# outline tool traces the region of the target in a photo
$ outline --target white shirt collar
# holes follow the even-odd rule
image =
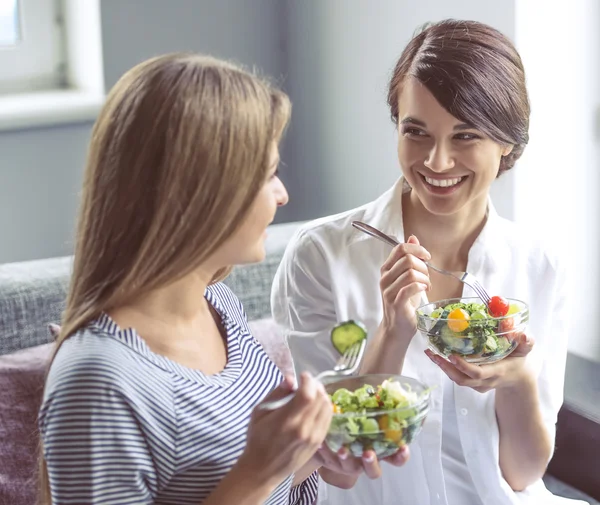
[[[504,220],[497,212],[490,197],[488,195],[487,220],[481,232],[474,242],[469,254],[469,264],[476,270],[483,268],[491,272],[495,271],[508,253],[505,232]],[[402,214],[402,195],[411,189],[404,177],[402,175],[391,188],[374,201],[365,206],[363,220],[367,223],[398,238],[399,242],[404,240],[404,232]],[[364,233],[357,231],[354,235],[354,240],[363,240],[369,238]]]

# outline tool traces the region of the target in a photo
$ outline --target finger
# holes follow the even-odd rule
[[[387,270],[393,266],[399,259],[408,254],[411,254],[425,261],[429,261],[431,257],[430,253],[422,246],[412,243],[401,243],[393,248],[391,252],[382,267],[382,271]]]
[[[314,419],[314,426],[313,431],[315,434],[316,444],[322,445],[329,430],[333,413],[333,408],[330,400],[321,384],[322,392],[319,391],[318,399],[314,402],[317,413]]]
[[[364,452],[362,459],[364,472],[371,479],[378,479],[381,475],[381,468],[378,460],[374,451],[369,450]]]
[[[424,351],[432,361],[442,369],[442,370],[452,381],[461,386],[472,387],[479,385],[478,382],[472,379],[457,369],[453,364],[438,356],[428,349]]]
[[[336,467],[339,472],[344,474],[351,475],[360,475],[363,471],[363,464],[361,458],[357,458],[351,455],[349,451],[343,446],[337,453],[333,453],[334,462],[333,463]]]
[[[326,432],[321,427],[324,421],[319,422],[318,417],[324,404],[318,390],[318,382],[307,372],[303,372],[300,377],[300,383],[292,400],[272,413],[273,416],[278,416],[278,420],[275,424],[288,434],[290,446],[302,447],[314,454],[323,441]],[[330,406],[330,416],[333,410]]]
[[[324,466],[328,468],[335,469],[337,460],[338,459],[328,446],[325,441],[317,450],[315,454],[315,458],[320,462],[322,466]]]
[[[426,264],[421,259],[411,254],[407,254],[381,275],[382,280],[385,279],[393,280],[399,277],[404,273],[411,270],[422,273],[429,281],[429,270]]]
[[[322,383],[313,378],[309,373],[305,376],[301,376],[302,383],[296,395],[304,388],[299,399],[300,406],[290,405],[292,410],[288,413],[288,422],[293,423],[296,427],[301,440],[310,447],[314,446],[315,451],[323,442],[328,431],[333,413],[333,407]]]
[[[347,458],[347,455],[343,461],[336,452],[335,453],[329,449],[325,443],[317,452],[316,455],[317,460],[321,461],[321,465],[337,473],[352,475],[358,475],[363,472],[361,462],[356,458]]]
[[[405,287],[415,283],[422,284],[427,289],[429,289],[431,285],[428,275],[416,271],[411,269],[405,272],[396,279],[392,280],[392,276],[388,277],[384,274],[381,279],[380,284],[382,295],[388,303],[393,303],[396,299],[400,291]]]
[[[450,355],[449,358],[450,362],[461,372],[469,377],[478,381],[487,380],[493,373],[495,364],[486,365],[488,366],[482,367],[467,362],[462,357],[454,355]]]
[[[420,245],[420,243],[418,239],[415,235],[412,235],[408,238],[407,243],[413,244]]]
[[[530,353],[534,346],[535,342],[533,338],[523,333],[518,336],[518,344],[514,351],[509,355],[512,357],[523,357]]]
[[[294,397],[287,405],[283,406],[280,410],[285,410],[285,415],[291,418],[305,415],[315,407],[312,404],[319,394],[318,387],[318,383],[309,372],[303,372],[300,376],[300,381]]]
[[[404,465],[408,461],[410,457],[410,453],[409,449],[407,445],[403,445],[398,452],[393,455],[383,460],[392,465],[399,467]]]
[[[416,282],[409,285],[401,288],[396,296],[396,298],[393,303],[397,306],[403,305],[409,300],[416,295],[428,289],[428,285],[423,283]]]

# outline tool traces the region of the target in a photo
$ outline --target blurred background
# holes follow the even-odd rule
[[[395,149],[395,132],[385,103],[387,82],[396,59],[416,29],[424,23],[450,17],[477,20],[493,25],[514,40],[524,59],[532,102],[531,142],[515,169],[496,182],[492,194],[500,214],[543,232],[560,246],[572,261],[572,288],[579,303],[570,338],[571,352],[600,361],[599,316],[593,305],[599,294],[599,206],[597,194],[600,165],[600,2],[592,0],[533,2],[529,0],[422,0],[418,2],[393,0],[153,0],[0,0],[0,264],[70,254],[83,168],[92,125],[105,93],[127,69],[146,58],[165,52],[189,50],[235,60],[274,78],[290,95],[295,108],[282,151],[282,177],[290,192],[290,204],[279,213],[278,222],[305,220],[345,210],[374,199],[400,176]]]

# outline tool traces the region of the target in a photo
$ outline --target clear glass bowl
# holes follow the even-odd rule
[[[460,355],[468,362],[478,364],[486,364],[496,362],[508,356],[516,347],[518,342],[516,337],[525,332],[529,319],[529,309],[527,304],[519,300],[506,298],[510,306],[509,313],[502,317],[493,317],[486,313],[486,317],[481,319],[471,319],[467,322],[438,317],[435,317],[448,305],[461,302],[467,304],[472,303],[483,304],[479,298],[453,298],[430,303],[417,308],[417,328],[427,341],[430,350],[446,359],[452,354]]]
[[[330,428],[326,438],[326,444],[333,452],[337,452],[340,448],[345,447],[356,457],[361,457],[366,450],[373,450],[379,459],[393,455],[402,447],[411,443],[419,433],[429,411],[429,389],[422,383],[414,379],[398,375],[382,374],[368,374],[340,379],[325,380],[325,389],[331,395],[341,387],[353,391],[366,385],[372,386],[374,390],[386,380],[400,383],[405,388],[417,394],[418,401],[406,407],[388,410],[376,409],[369,409],[363,412],[334,413]]]

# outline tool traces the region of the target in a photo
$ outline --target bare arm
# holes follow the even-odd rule
[[[391,329],[387,329],[382,321],[377,330],[377,331],[366,350],[360,373],[370,373],[401,374],[405,358],[410,340],[401,338]]]
[[[261,505],[265,502],[276,487],[278,483],[266,480],[262,481],[257,480],[256,476],[256,472],[248,472],[241,466],[236,466],[223,478],[219,484],[207,499],[202,502],[202,505]]]
[[[313,473],[320,468],[321,464],[313,458],[307,462],[304,466],[295,472],[292,486],[296,486],[301,484],[303,482]]]
[[[514,491],[522,490],[543,476],[552,453],[552,442],[542,419],[539,403],[537,382],[531,373],[526,372],[521,379],[515,385],[496,389],[495,408],[500,434],[500,467],[504,477]]]

